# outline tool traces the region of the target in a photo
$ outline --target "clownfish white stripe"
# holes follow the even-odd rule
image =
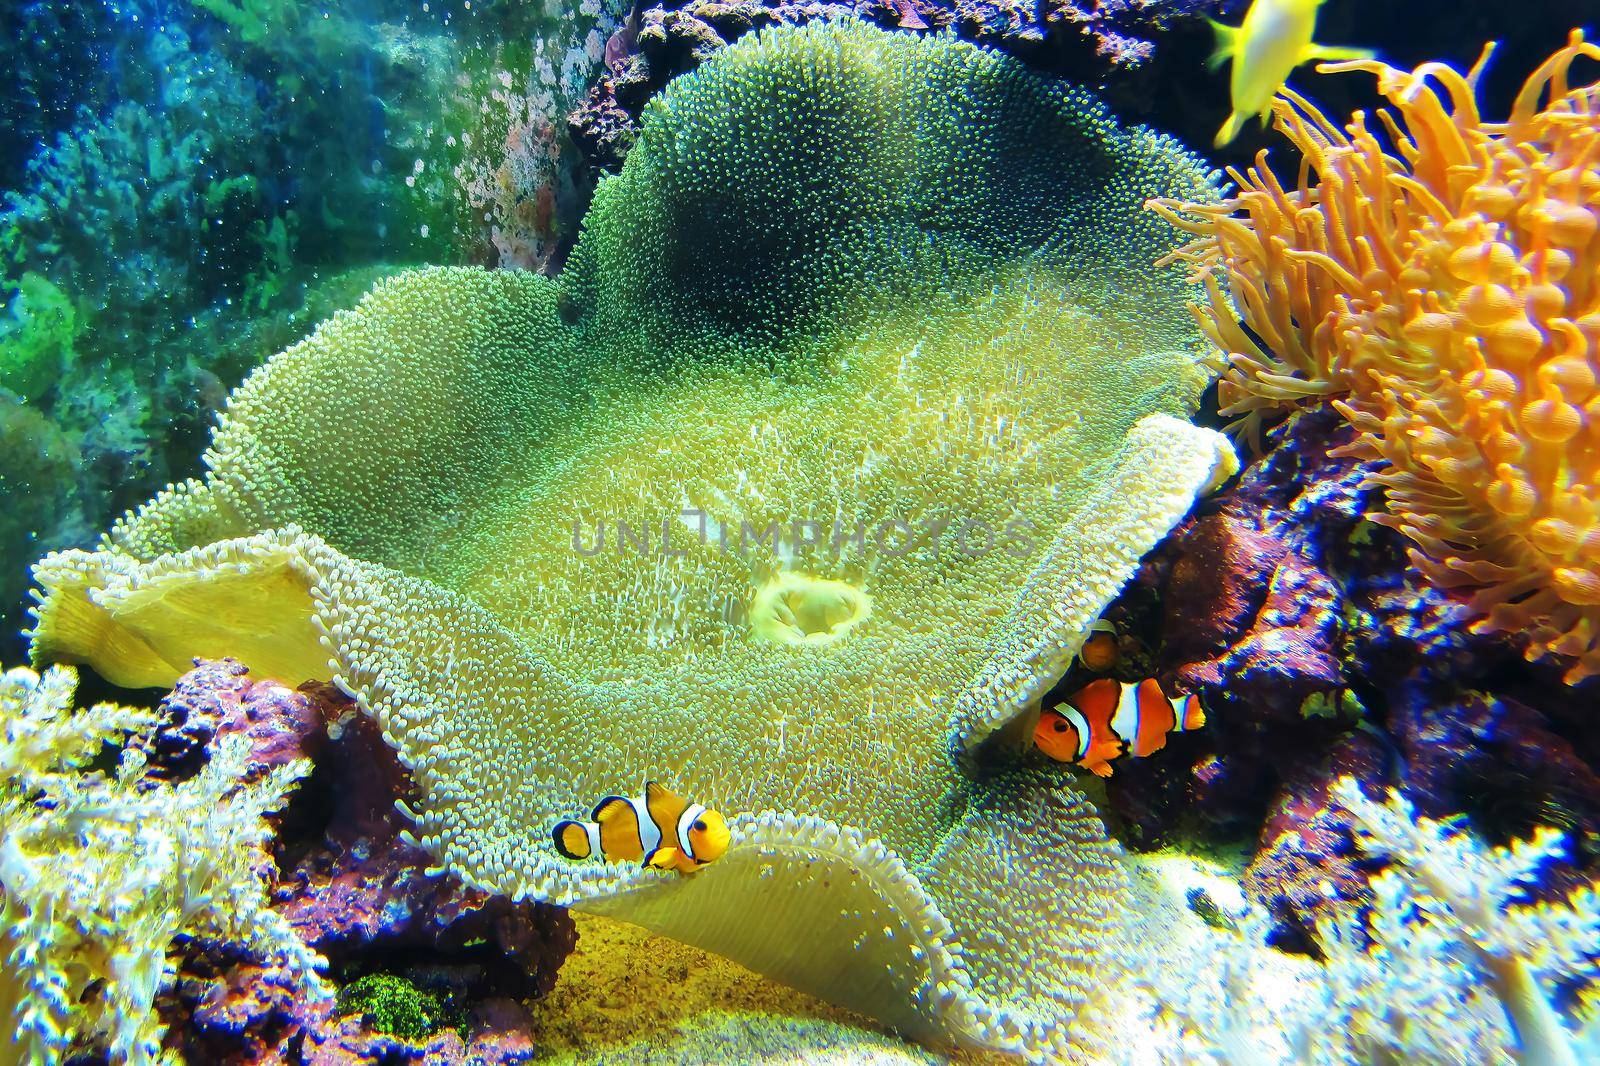
[[[1068,705],[1064,704],[1056,708],[1071,723],[1076,732],[1078,740],[1078,748],[1074,758],[1081,759],[1086,756],[1091,740],[1091,732],[1085,719],[1077,709]]]
[[[599,824],[594,822],[580,823],[584,829],[588,842],[588,850],[587,855],[600,855],[602,851],[600,828]]]
[[[1116,710],[1109,726],[1117,738],[1127,743],[1131,743],[1133,738],[1137,737],[1140,715],[1137,685],[1121,682]]]
[[[1196,697],[1190,696],[1182,696],[1180,697],[1167,697],[1173,708],[1175,724],[1172,731],[1177,732],[1191,731],[1185,725],[1186,715]]]
[[[641,798],[629,798],[627,801],[633,809],[638,827],[639,846],[644,855],[648,856],[660,846],[663,834],[652,816],[646,801]]]
[[[706,809],[702,804],[692,804],[684,810],[677,821],[676,832],[679,848],[683,853],[691,858],[695,858],[694,849],[689,836],[690,828]]]

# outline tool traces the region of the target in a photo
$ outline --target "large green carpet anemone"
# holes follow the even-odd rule
[[[1127,886],[1117,847],[1064,773],[986,738],[1029,712],[1140,558],[1235,461],[1221,437],[1184,420],[1206,382],[1182,284],[1151,265],[1177,237],[1142,201],[1215,195],[1202,164],[1162,135],[1118,127],[1091,98],[954,39],[894,36],[856,23],[769,31],[730,48],[653,102],[624,172],[601,186],[568,269],[560,278],[439,268],[393,277],[239,387],[215,435],[206,479],[177,485],[113,528],[98,551],[57,553],[38,563],[37,659],[84,661],[121,685],[168,684],[195,655],[236,654],[263,674],[334,679],[376,717],[415,779],[415,833],[444,869],[483,888],[611,913],[718,952],[927,1040],[1065,1059],[1091,1037],[1072,1025],[1087,1000],[1116,987]],[[689,877],[560,857],[551,826],[649,777],[729,815],[734,842],[724,859]]]

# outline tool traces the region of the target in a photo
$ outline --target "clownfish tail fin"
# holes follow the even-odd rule
[[[1191,694],[1178,701],[1178,715],[1181,730],[1186,731],[1198,729],[1204,726],[1206,722],[1205,712],[1198,694]]]
[[[591,853],[589,835],[583,823],[571,820],[564,820],[556,824],[553,832],[554,844],[557,851],[567,859],[580,860],[589,858]]]

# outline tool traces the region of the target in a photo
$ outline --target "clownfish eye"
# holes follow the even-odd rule
[[[1058,718],[1053,724],[1053,729],[1057,732],[1064,732],[1068,727],[1068,723]]]
[[[693,831],[705,832],[707,827],[705,822],[702,820],[697,820],[692,826]]]

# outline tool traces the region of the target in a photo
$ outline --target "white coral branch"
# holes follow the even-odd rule
[[[328,995],[318,972],[325,964],[267,904],[262,877],[270,828],[262,816],[281,807],[310,764],[303,760],[275,768],[256,783],[244,784],[250,751],[243,737],[226,737],[197,776],[176,785],[148,781],[143,753],[125,749],[114,776],[81,771],[103,748],[155,723],[154,712],[105,704],[73,712],[74,671],[57,666],[42,676],[16,669],[0,678],[0,955],[0,1012],[14,1022],[24,1062],[53,1062],[77,1039],[102,1043],[114,1063],[145,1064],[163,1060],[162,1029],[153,1009],[155,998],[174,979],[169,947],[181,935],[240,942],[263,957],[282,961],[312,996]]]
[[[1406,799],[1393,793],[1385,804],[1369,800],[1355,780],[1345,777],[1334,786],[1334,797],[1357,819],[1359,844],[1370,854],[1391,859],[1395,865],[1373,882],[1376,900],[1372,930],[1382,950],[1403,952],[1437,969],[1468,967],[1499,1001],[1512,1029],[1510,1047],[1516,1061],[1533,1066],[1577,1066],[1573,1037],[1550,1000],[1546,985],[1558,979],[1593,978],[1595,953],[1600,952],[1600,899],[1593,888],[1575,892],[1563,903],[1519,903],[1543,865],[1563,849],[1560,833],[1544,828],[1506,848],[1488,848],[1452,824],[1418,817]],[[1435,1017],[1433,1026],[1448,1032],[1450,1012]]]

